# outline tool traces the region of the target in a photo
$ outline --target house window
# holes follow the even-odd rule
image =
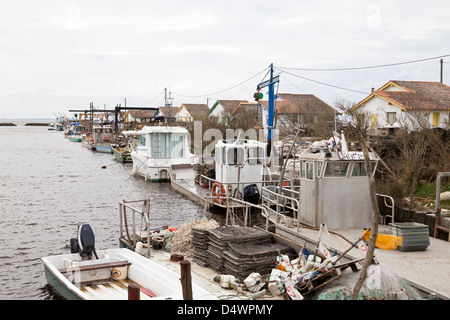
[[[396,116],[396,112],[387,112],[387,120],[388,124],[392,125],[397,121]]]

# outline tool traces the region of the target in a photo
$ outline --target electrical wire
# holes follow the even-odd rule
[[[444,55],[433,57],[421,59],[402,62],[370,66],[355,67],[339,68],[303,68],[281,67],[276,67],[279,69],[295,70],[300,71],[341,71],[360,70],[378,68],[389,67],[394,66],[414,63],[432,60],[441,58],[448,57],[450,56],[450,54],[446,54],[448,55]]]
[[[259,76],[265,71],[266,71],[267,67],[266,68],[246,80],[239,83],[233,86],[223,90],[216,92],[207,94],[192,96],[179,94],[174,92],[171,93],[173,94],[182,97],[195,98],[206,97],[214,95],[228,91],[237,87],[245,83],[246,82],[251,80]]]
[[[278,68],[275,68],[281,73],[285,73],[302,79],[316,83],[327,86],[339,89],[353,92],[366,95],[369,93],[365,92],[364,92],[346,88],[330,84],[329,84],[315,80],[298,75],[285,71],[282,70]]]

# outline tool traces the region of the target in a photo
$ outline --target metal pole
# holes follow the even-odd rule
[[[269,87],[268,111],[268,137],[267,152],[267,156],[271,156],[270,155],[272,148],[272,135],[274,112],[274,84],[272,83],[273,77],[273,62],[270,67],[270,78],[268,87]]]

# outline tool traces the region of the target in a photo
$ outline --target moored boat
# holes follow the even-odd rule
[[[109,126],[94,126],[93,129],[92,133],[93,143],[93,147],[96,151],[106,153],[113,153],[112,147],[110,143],[114,142],[113,141],[113,132],[111,127]]]
[[[139,132],[141,133],[139,145],[131,153],[133,164],[133,174],[137,174],[142,176],[147,180],[156,182],[163,181],[170,181],[171,167],[178,165],[185,165],[192,166],[198,162],[198,158],[190,152],[189,143],[189,133],[187,129],[182,127],[158,126],[146,126]]]
[[[66,299],[81,300],[113,300],[128,299],[128,288],[137,287],[140,291],[140,299],[161,300],[183,300],[183,292],[180,280],[180,275],[149,259],[125,248],[95,250],[95,242],[93,232],[89,225],[81,225],[78,231],[78,237],[71,240],[71,253],[47,256],[42,258],[45,269],[45,273],[48,283]],[[213,294],[195,283],[192,283],[192,296],[194,300],[204,299],[209,300],[217,299]]]
[[[131,153],[131,149],[126,146],[122,147],[118,146],[113,146],[112,149],[114,155],[119,162],[128,163],[128,162],[132,162]]]

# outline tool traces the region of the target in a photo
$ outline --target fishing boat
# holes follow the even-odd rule
[[[115,157],[118,161],[123,163],[132,162],[131,153],[131,149],[127,146],[121,146],[123,147],[117,146],[112,146],[112,150]]]
[[[61,123],[57,122],[50,122],[48,126],[48,130],[53,131],[62,131],[64,130],[64,126]]]
[[[246,201],[254,205],[260,202],[260,191],[264,183],[265,164],[266,158],[265,156],[267,144],[256,140],[246,139],[229,139],[218,141],[215,147],[215,157],[209,166],[209,163],[202,164],[214,168],[214,177],[205,175],[198,172],[186,172],[185,168],[175,169],[176,177],[171,180],[172,187],[179,192],[188,196],[202,205],[206,204],[223,208],[228,207],[242,207]],[[197,171],[202,165],[198,165]]]
[[[94,126],[92,131],[93,147],[97,152],[109,153],[113,153],[112,147],[111,144],[113,141],[113,131],[111,127],[109,126]]]
[[[212,186],[211,194],[215,205],[225,206],[227,198],[239,199],[253,203],[258,203],[260,198],[260,192],[263,182],[266,148],[266,144],[256,140],[242,139],[219,140],[215,147],[215,181]],[[232,206],[232,202],[227,204]]]
[[[49,256],[41,258],[44,265],[46,278],[49,283],[60,295],[69,300],[115,300],[128,299],[130,288],[138,288],[140,299],[144,300],[183,300],[183,290],[180,280],[180,275],[169,269],[139,254],[125,248],[120,248],[100,250],[95,250],[95,237],[89,224],[79,226],[76,238],[71,239],[71,253]],[[194,300],[213,300],[218,298],[196,283],[192,283],[192,296]]]
[[[289,213],[297,226],[303,224],[317,228],[323,224],[332,229],[350,229],[368,227],[372,222],[372,211],[368,178],[364,165],[364,156],[362,151],[350,151],[343,131],[339,137],[335,136],[328,140],[319,141],[312,144],[299,155],[291,158],[287,157],[284,161],[277,186],[264,186],[261,191],[262,199],[262,206],[275,217],[279,218],[280,214]],[[369,152],[372,173],[375,172],[379,158],[375,152]]]
[[[79,123],[73,123],[72,126],[65,131],[65,137],[72,141],[77,142],[82,142],[82,136],[85,132],[86,131],[84,126]]]
[[[147,180],[155,182],[170,181],[171,170],[172,166],[183,165],[192,167],[196,163],[198,163],[198,157],[190,152],[189,143],[189,133],[187,129],[182,127],[160,126],[144,126],[141,131],[139,144],[131,154],[133,165],[133,173],[142,176]]]

